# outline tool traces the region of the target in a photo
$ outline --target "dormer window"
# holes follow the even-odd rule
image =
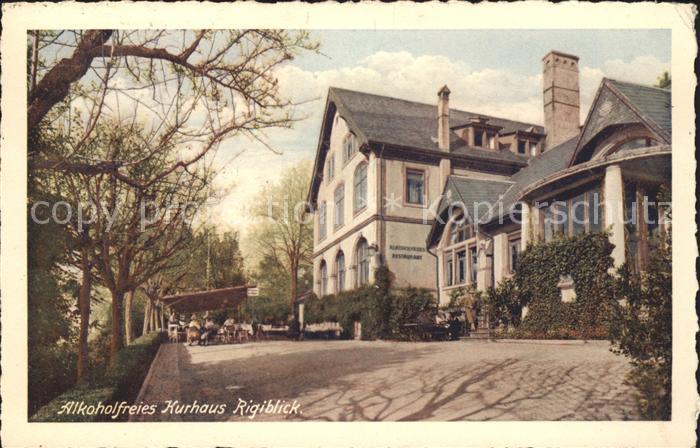
[[[468,123],[457,127],[453,128],[469,146],[480,148],[496,150],[499,149],[499,132],[504,128],[489,123],[489,119],[485,117],[471,117]]]
[[[481,131],[475,128],[474,133],[474,146],[479,147],[483,147],[483,135]]]
[[[517,150],[518,154],[526,155],[524,154],[526,154],[526,141],[527,140],[519,139],[517,143]]]

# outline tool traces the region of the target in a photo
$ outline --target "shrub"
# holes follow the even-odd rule
[[[394,275],[385,267],[380,267],[375,272],[375,283],[370,285],[333,295],[328,295],[320,298],[314,295],[306,299],[305,306],[305,322],[310,323],[317,323],[325,321],[338,322],[343,329],[342,337],[351,338],[355,322],[362,322],[362,339],[371,340],[381,338],[397,337],[401,338],[404,332],[403,325],[410,322],[415,322],[421,313],[434,309],[435,305],[434,298],[428,290],[417,288],[393,288]]]
[[[120,351],[113,367],[106,371],[93,372],[89,378],[78,383],[75,387],[60,395],[39,410],[31,417],[30,421],[37,422],[85,422],[110,420],[110,416],[100,415],[67,415],[58,413],[65,404],[72,401],[81,402],[91,405],[95,405],[99,403],[107,404],[123,401],[131,402],[135,399],[143,382],[154,357],[162,340],[162,335],[158,333],[152,333],[140,337],[131,344]]]
[[[598,339],[607,338],[612,304],[611,296],[612,278],[608,272],[613,267],[613,261],[610,256],[613,246],[609,241],[607,233],[586,233],[572,237],[559,237],[549,242],[530,245],[522,254],[514,277],[519,303],[529,305],[529,312],[518,329],[519,335],[537,338],[549,338],[574,337],[588,339]],[[577,296],[576,301],[572,303],[562,303],[560,290],[557,285],[562,275],[570,275],[573,279]]]
[[[516,284],[512,279],[506,279],[494,288],[492,287],[487,289],[484,295],[484,302],[485,310],[488,314],[490,327],[496,327],[501,323],[508,326],[517,326],[520,322],[521,310],[522,308]]]
[[[434,312],[436,305],[435,297],[427,289],[419,288],[409,287],[395,290],[392,295],[392,312],[389,321],[390,334],[395,338],[403,340],[410,338],[411,334],[403,325],[418,321],[422,315]]]
[[[614,286],[615,303],[610,334],[610,338],[613,345],[612,351],[628,357],[632,365],[632,369],[625,380],[637,389],[637,400],[640,411],[643,417],[654,420],[669,420],[671,416],[672,326],[672,279],[671,232],[667,231],[657,250],[652,252],[647,270],[641,274],[633,272],[625,265],[620,268]]]

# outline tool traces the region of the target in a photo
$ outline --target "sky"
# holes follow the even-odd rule
[[[312,32],[312,38],[320,42],[320,54],[304,54],[276,71],[282,94],[297,102],[304,102],[293,111],[300,120],[290,130],[270,130],[266,136],[268,143],[283,154],[277,155],[257,143],[241,139],[227,140],[220,149],[216,160],[221,167],[214,184],[227,192],[221,201],[213,207],[211,219],[223,229],[237,229],[245,234],[253,223],[246,209],[265,183],[275,182],[287,166],[305,160],[311,164],[315,155],[327,90],[330,85],[434,104],[438,89],[446,83],[451,90],[450,107],[540,124],[543,122],[541,58],[552,49],[580,56],[581,123],[583,121],[601,79],[605,77],[651,85],[663,71],[671,69],[671,35],[669,30],[457,30],[390,31],[386,30],[333,30]],[[242,153],[232,161],[233,155]]]

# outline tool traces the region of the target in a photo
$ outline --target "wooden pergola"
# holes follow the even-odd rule
[[[242,302],[247,298],[247,292],[249,288],[255,287],[255,285],[245,285],[241,286],[211,290],[179,294],[166,296],[161,298],[160,302],[175,312],[180,313],[193,313],[205,311],[213,311],[237,307]]]

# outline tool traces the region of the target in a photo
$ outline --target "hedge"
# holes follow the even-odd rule
[[[362,326],[362,339],[368,340],[393,338],[404,339],[406,335],[403,325],[417,320],[420,315],[435,309],[435,299],[427,289],[410,287],[404,288],[396,288],[392,287],[394,276],[385,266],[375,270],[375,283],[352,290],[320,297],[312,296],[305,302],[305,321],[309,323],[318,323],[326,321],[339,323],[343,329],[341,337],[348,338],[352,337],[353,323],[359,321]]]
[[[120,351],[113,366],[106,371],[100,370],[92,372],[88,379],[81,381],[78,385],[57,397],[41,408],[30,418],[30,422],[70,422],[123,421],[128,415],[124,416],[120,419],[112,420],[109,415],[67,415],[58,413],[67,402],[83,402],[89,405],[95,405],[99,403],[108,404],[123,401],[131,403],[136,397],[160,345],[163,339],[163,335],[159,333],[151,333],[138,338]]]

